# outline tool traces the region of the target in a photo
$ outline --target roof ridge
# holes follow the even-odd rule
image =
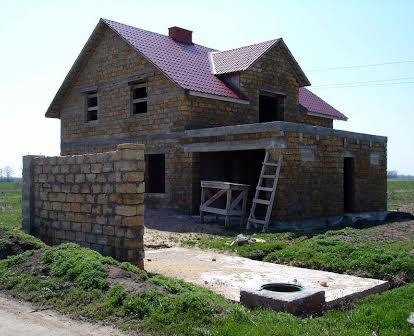
[[[278,38],[274,39],[268,40],[265,41],[251,44],[239,47],[226,50],[221,51],[217,51],[211,52],[214,54],[223,53],[237,50],[250,47],[259,45],[264,44],[270,42],[274,42],[274,43],[282,39],[283,38]]]
[[[121,25],[145,32],[153,34],[164,37],[168,37],[169,39],[169,35],[165,34],[163,34],[149,30],[144,29],[134,26],[120,22],[104,18],[100,18],[100,20],[104,21],[106,23],[110,22],[112,23]],[[213,51],[216,51],[216,49],[203,45],[196,43],[193,42],[193,45],[199,46]]]
[[[156,32],[144,29],[134,26],[120,22],[104,18],[99,18],[106,23],[110,22],[111,23],[119,24],[125,26],[142,31],[147,32],[161,36],[168,37],[168,35],[163,34]]]

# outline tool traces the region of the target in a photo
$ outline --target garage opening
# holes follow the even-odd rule
[[[200,153],[200,180],[211,181],[220,181],[245,184],[250,185],[247,209],[250,208],[260,174],[265,153],[265,149],[260,149],[258,150],[226,151],[220,152],[206,152]],[[200,204],[200,197],[194,205],[194,208],[198,208]]]
[[[283,121],[284,119],[284,96],[280,95],[259,95],[259,122]]]
[[[151,154],[149,155],[145,155],[145,162],[146,166],[145,171],[145,193],[165,193],[165,154]]]
[[[344,158],[344,178],[343,182],[344,198],[344,212],[355,212],[355,192],[354,169],[354,158]]]

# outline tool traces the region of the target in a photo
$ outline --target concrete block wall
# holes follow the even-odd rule
[[[344,157],[350,157],[354,159],[354,190],[355,201],[353,212],[383,211],[387,208],[386,189],[387,151],[386,140],[376,141],[374,136],[367,136],[360,134],[348,132],[341,134],[332,130],[332,135],[322,131],[313,133],[307,132],[309,126],[303,126],[303,132],[293,131],[278,131],[216,136],[212,130],[212,136],[185,139],[183,145],[188,142],[217,143],[223,142],[256,141],[267,138],[278,139],[285,141],[286,147],[272,151],[275,161],[282,152],[283,159],[275,202],[272,214],[272,220],[298,220],[342,215],[344,211]],[[192,159],[192,165],[182,166],[182,185],[187,184],[188,199],[193,199],[193,210],[197,208],[199,197],[200,183],[197,174],[198,170],[197,153],[188,153]],[[312,155],[312,159],[306,158],[304,153],[307,149]],[[378,162],[371,162],[371,155],[378,155]],[[187,208],[191,209],[189,201]],[[188,176],[192,176],[191,182]]]
[[[24,230],[40,238],[49,244],[57,244],[67,242],[74,242],[120,260],[132,262],[143,268],[144,249],[143,245],[144,223],[144,172],[145,168],[144,153],[144,144],[119,144],[114,151],[99,153],[51,157],[37,156],[24,156],[23,161],[23,192],[22,209]]]

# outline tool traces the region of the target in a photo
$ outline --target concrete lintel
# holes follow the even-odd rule
[[[246,150],[261,149],[282,148],[286,148],[286,143],[285,139],[279,138],[270,138],[266,139],[255,140],[237,141],[226,141],[218,142],[198,143],[188,144],[183,146],[185,152],[206,152],[229,151]]]
[[[194,96],[211,99],[220,100],[235,103],[246,105],[248,105],[250,104],[249,100],[245,100],[243,99],[226,97],[217,95],[204,93],[195,91],[188,91],[189,95]]]
[[[157,154],[165,154],[167,150],[171,149],[170,148],[162,147],[151,147],[147,146],[145,149],[145,154],[150,154],[148,155]]]
[[[342,152],[342,156],[345,158],[355,158],[355,155],[351,152],[347,150],[343,150]]]

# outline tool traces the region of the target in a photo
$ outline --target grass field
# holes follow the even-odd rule
[[[388,181],[387,186],[388,184],[388,210],[397,210],[400,206],[410,204],[414,204],[414,180],[407,181],[403,181],[397,180],[399,181]]]
[[[53,247],[48,247],[33,237],[20,233],[20,193],[17,184],[0,184],[0,253],[17,242],[30,244],[31,250],[0,260],[0,289],[20,298],[79,317],[103,321],[128,330],[142,330],[158,335],[220,336],[327,335],[372,335],[374,330],[378,335],[413,335],[414,329],[406,320],[414,308],[414,284],[408,284],[379,295],[372,295],[362,300],[350,310],[332,310],[321,317],[297,318],[289,314],[263,310],[249,310],[205,289],[166,277],[148,274],[127,263],[120,263],[91,250],[70,244]],[[375,272],[383,277],[401,272],[412,276],[412,258],[407,260],[407,252],[412,246],[412,240],[406,231],[403,235],[398,229],[381,231],[375,228],[360,230],[363,234],[348,229],[318,237],[302,237],[287,233],[277,234],[261,246],[248,245],[237,251],[242,255],[274,261],[278,259],[293,264],[311,260],[315,268],[342,267],[346,271],[352,269],[364,272]],[[109,267],[121,269],[141,284],[141,291],[133,292],[121,284],[114,284],[109,281],[108,272]],[[220,240],[211,240],[219,245],[213,247],[227,246]],[[332,259],[337,261],[334,265],[328,266]],[[369,244],[370,254],[366,252]]]
[[[15,222],[21,220],[21,187],[18,183],[10,182],[0,182],[0,227],[5,227],[9,229],[15,228],[16,226]]]

